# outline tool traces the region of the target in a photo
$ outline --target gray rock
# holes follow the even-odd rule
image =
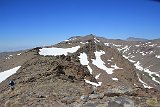
[[[89,99],[102,99],[104,97],[104,93],[100,93],[98,94],[91,94],[89,95]]]
[[[63,103],[70,104],[74,102],[76,100],[72,97],[67,97],[69,96],[62,98],[61,101]]]
[[[111,93],[115,93],[124,94],[124,93],[133,91],[133,89],[129,87],[123,86],[117,86],[119,87],[112,88],[108,88],[105,93],[106,94]]]
[[[91,94],[90,96],[89,94],[89,99],[95,99],[99,98],[99,95],[97,94]]]
[[[88,96],[86,95],[82,95],[80,98],[80,100],[86,102],[88,100]]]
[[[88,103],[82,106],[83,107],[96,107],[96,104],[90,103]]]
[[[108,107],[134,107],[134,102],[130,99],[126,97],[120,97],[116,98],[114,101],[110,101],[108,104]]]

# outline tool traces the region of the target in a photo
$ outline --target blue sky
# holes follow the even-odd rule
[[[160,38],[160,2],[157,2],[149,0],[0,0],[0,51],[14,50],[27,48],[54,44],[63,40],[67,39],[72,36],[78,36],[90,34],[94,34],[98,36],[103,36],[107,38],[120,39],[125,39],[130,36],[151,39]]]

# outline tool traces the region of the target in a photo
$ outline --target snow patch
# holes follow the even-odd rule
[[[110,46],[110,43],[103,43],[107,46]]]
[[[87,69],[88,67],[90,73],[91,75],[93,71],[92,70],[90,66],[88,64]]]
[[[111,44],[116,47],[121,47],[121,45]]]
[[[80,56],[78,56],[80,59],[80,63],[83,65],[88,65],[89,62],[87,58],[87,54],[83,52],[84,53],[80,53]]]
[[[134,46],[139,47],[141,45],[136,45]]]
[[[130,62],[135,63],[136,61],[129,59],[128,59]]]
[[[67,55],[69,53],[73,53],[77,51],[80,47],[81,46],[74,46],[76,47],[68,48],[58,48],[54,47],[50,48],[43,48],[38,50],[40,50],[39,54],[42,55],[46,56],[47,55],[55,55],[53,56],[60,55],[64,55],[62,54]]]
[[[112,80],[117,81],[118,81],[118,78],[112,78]]]
[[[84,53],[80,53],[80,56],[78,56],[80,59],[80,63],[83,65],[88,65],[87,67],[89,70],[90,74],[92,74],[92,70],[90,66],[87,64],[89,64],[88,57],[87,59],[87,54],[83,52]]]
[[[22,54],[20,53],[16,55],[18,55],[18,56]]]
[[[141,56],[143,56],[147,55],[143,52],[139,52],[143,55]]]
[[[81,44],[85,44],[86,43],[80,42]]]
[[[67,42],[68,41],[70,40],[63,40]]]
[[[156,55],[155,57],[160,59],[160,55]]]
[[[95,79],[98,79],[101,73],[99,73],[99,74],[95,76]]]
[[[14,55],[9,55],[9,57],[12,57]]]
[[[124,69],[119,67],[116,65],[115,63],[115,65],[111,65],[111,67],[113,67],[115,69]]]
[[[106,64],[101,60],[101,55],[105,54],[105,52],[101,50],[102,51],[98,51],[94,52],[96,57],[96,59],[90,59],[94,62],[91,62],[99,68],[105,70],[108,74],[112,74],[113,72],[113,68],[108,68],[104,65]]]
[[[126,59],[128,59],[128,57],[124,55],[121,55]]]
[[[144,68],[141,66],[139,60],[138,62],[133,65],[137,68],[135,69],[137,69],[141,71],[143,71],[149,74],[149,75],[152,79],[154,81],[160,84],[160,82],[156,80],[157,79],[153,76],[151,75],[157,75],[155,76],[160,77],[160,75],[155,72],[151,72],[148,68]]]
[[[94,39],[96,42],[94,43],[99,42],[101,42],[95,37]]]
[[[107,61],[111,62],[113,60],[108,59]]]
[[[94,52],[96,57],[96,59],[91,59],[93,64],[97,66],[99,68],[105,71],[109,74],[112,74],[113,72],[113,70],[118,69],[122,69],[118,67],[117,68],[116,64],[114,65],[110,65],[115,68],[109,68],[105,66],[105,64],[101,59],[101,55],[105,54],[105,52],[101,50],[99,51]]]
[[[138,77],[139,81],[143,84],[144,88],[150,88],[148,89],[152,88],[154,88],[150,86],[146,83],[140,79],[139,74]]]
[[[153,45],[148,45],[152,47],[153,47],[157,45],[158,44],[151,44]]]
[[[16,71],[22,66],[18,66],[18,67],[13,68],[9,70],[3,71],[5,72],[0,72],[0,83],[6,79],[10,76],[16,73]]]
[[[92,82],[88,80],[84,79],[86,83],[90,84],[97,87],[100,86],[101,86],[102,82],[97,82],[99,83]]]

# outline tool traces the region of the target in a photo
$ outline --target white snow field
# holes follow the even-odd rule
[[[39,54],[42,55],[47,56],[45,55],[50,55],[54,56],[59,55],[64,55],[62,54],[67,55],[69,53],[73,53],[77,51],[80,47],[81,46],[74,46],[76,47],[68,48],[59,48],[55,47],[49,48],[44,48],[40,49],[40,50]]]
[[[84,53],[80,53],[80,56],[78,56],[80,59],[80,63],[83,65],[88,65],[89,62],[87,58],[87,54],[83,52]]]
[[[88,65],[87,67],[89,70],[90,74],[92,74],[92,70],[90,66],[87,64],[89,64],[88,57],[87,59],[87,54],[83,52],[84,53],[80,53],[80,56],[78,56],[80,59],[80,63],[83,65]]]
[[[16,71],[22,66],[18,66],[18,67],[13,68],[9,70],[7,70],[3,72],[0,73],[0,83],[6,79],[10,76],[14,74],[15,72],[16,74]]]
[[[105,64],[101,59],[101,55],[105,54],[105,52],[101,50],[99,51],[94,52],[96,57],[96,59],[92,59],[93,62],[91,62],[99,68],[105,71],[109,74],[112,74],[113,72],[113,70],[118,69],[122,69],[124,68],[120,68],[115,65],[117,64],[113,65],[110,66],[115,68],[109,68],[105,66]]]
[[[92,74],[92,70],[90,66],[88,65],[89,63],[87,56],[87,54],[83,52],[84,53],[80,53],[80,56],[78,56],[80,59],[80,63],[83,65],[87,65],[87,67],[89,70],[90,74]],[[98,82],[98,84],[85,79],[84,79],[86,83],[88,83],[97,87],[100,86],[101,86],[102,82]],[[97,74],[95,78],[98,79],[100,75],[99,73],[98,76]]]

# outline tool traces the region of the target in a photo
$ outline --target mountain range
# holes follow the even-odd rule
[[[54,45],[35,48],[21,51],[13,52],[0,53],[0,99],[1,107],[48,107],[160,107],[160,39],[151,40],[134,38],[130,38],[126,40],[114,39],[107,39],[103,37],[98,37],[95,35],[91,34],[84,36],[75,36]],[[15,88],[12,92],[9,88],[8,83],[9,80],[13,80],[15,83]]]

